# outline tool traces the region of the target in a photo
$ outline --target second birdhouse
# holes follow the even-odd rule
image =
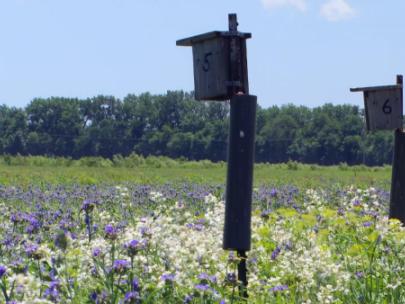
[[[180,46],[192,46],[193,56],[195,95],[195,99],[200,100],[227,100],[234,95],[236,91],[248,92],[248,86],[246,50],[246,39],[251,37],[251,33],[243,33],[236,31],[220,32],[222,31],[215,31],[179,40],[175,43]]]
[[[372,87],[356,88],[350,90],[353,92],[362,91],[364,94],[365,111],[367,130],[371,131],[378,130],[392,130],[402,128],[403,122],[403,111],[402,88],[402,84],[398,83],[397,85]]]

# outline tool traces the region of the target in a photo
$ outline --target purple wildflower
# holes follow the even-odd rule
[[[7,272],[7,268],[5,266],[1,265],[0,266],[0,278],[2,278],[5,274]]]
[[[93,257],[98,257],[102,255],[102,250],[98,247],[97,247],[93,249],[92,253]]]
[[[60,296],[59,293],[58,289],[60,285],[60,282],[58,281],[52,281],[47,289],[45,290],[44,295],[45,297],[50,299],[55,302],[59,301]]]
[[[115,240],[117,238],[118,234],[117,228],[115,227],[111,224],[107,224],[105,227],[104,232],[105,230],[105,237],[108,239]]]
[[[142,249],[144,244],[139,241],[134,239],[123,246],[127,249],[127,252],[129,256],[134,256]]]
[[[90,298],[94,303],[99,304],[107,303],[106,300],[107,302],[108,293],[106,291],[102,291],[99,295],[95,290],[90,296]]]
[[[122,260],[118,259],[119,260],[115,260],[113,266],[114,271],[118,273],[123,273],[130,267],[130,263],[126,260]]]
[[[132,304],[137,303],[139,302],[140,298],[139,293],[135,291],[131,291],[126,293],[124,299],[124,303]]]
[[[262,211],[261,216],[262,218],[267,219],[269,218],[269,214],[271,213],[271,210],[269,209]]]
[[[13,270],[14,273],[25,273],[27,271],[28,267],[24,262],[22,258],[17,258],[17,259],[11,262],[10,265]]]
[[[228,262],[231,263],[238,263],[239,261],[239,260],[233,251],[230,251],[228,257]]]
[[[278,245],[275,250],[272,252],[271,256],[271,260],[275,260],[280,253],[281,251],[281,249]]]
[[[98,296],[97,294],[98,293],[94,291],[94,293],[93,291],[90,295],[90,299],[95,302],[96,301]]]
[[[88,199],[87,199],[83,201],[82,205],[81,210],[85,211],[87,213],[91,212],[94,208],[95,205],[94,202]]]
[[[146,238],[150,238],[152,235],[152,230],[151,232],[150,228],[146,227],[141,227],[140,230],[142,237]]]
[[[216,283],[217,279],[215,275],[211,276],[206,273],[201,273],[198,275],[198,279],[200,279],[202,283],[209,282]]]
[[[364,273],[361,271],[359,271],[355,273],[355,277],[358,279],[360,279],[364,277]]]
[[[205,227],[201,224],[194,224],[193,229],[196,231],[202,231],[204,228]]]
[[[272,292],[275,292],[284,291],[288,289],[288,286],[286,285],[277,285],[277,286],[270,288],[271,293]]]
[[[226,283],[232,284],[236,284],[237,280],[236,274],[234,273],[227,273],[226,276],[225,281],[226,279]]]
[[[33,257],[35,258],[39,247],[37,246],[39,245],[34,244],[30,243],[32,244],[27,244],[25,247],[25,253],[26,253],[28,257]]]
[[[368,227],[372,226],[372,222],[368,221],[364,222],[363,225],[364,227]]]
[[[199,284],[195,285],[195,288],[198,290],[203,292],[209,290],[210,288],[208,284]]]
[[[139,281],[137,278],[134,278],[132,281],[131,288],[132,286],[132,290],[137,291],[139,291],[140,288]]]
[[[198,276],[199,279],[202,280],[208,280],[209,279],[209,275],[206,273],[200,273]]]
[[[166,282],[170,282],[174,281],[175,277],[175,275],[173,274],[163,274],[160,278],[161,280]]]
[[[186,295],[184,299],[183,304],[188,304],[192,302],[193,298],[193,296],[191,295]]]
[[[17,212],[19,213],[15,213],[11,214],[10,219],[12,222],[16,224],[17,223],[21,222],[22,220],[21,213]]]

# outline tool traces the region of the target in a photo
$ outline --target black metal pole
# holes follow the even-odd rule
[[[248,283],[247,276],[247,269],[246,262],[247,258],[246,251],[237,251],[237,255],[240,260],[239,264],[238,265],[238,280],[241,284],[239,290],[240,295],[244,298],[248,298],[247,287]]]
[[[399,219],[405,226],[405,134],[402,129],[398,129],[395,131],[394,146],[394,151],[392,167],[392,180],[391,185],[390,204],[389,217]],[[397,85],[403,85],[403,79],[402,75],[397,75]],[[401,92],[401,108],[403,101],[403,95]]]
[[[399,219],[405,226],[405,134],[402,130],[398,129],[395,132],[395,141],[394,152],[392,170],[392,181],[391,185],[390,206],[389,217]]]
[[[230,86],[228,91],[231,97],[230,104],[230,124],[228,154],[228,163],[225,216],[223,248],[230,250],[236,250],[240,260],[238,264],[238,280],[240,284],[239,292],[242,297],[247,298],[247,287],[248,286],[246,260],[247,258],[246,251],[250,250],[251,242],[251,215],[253,172],[256,116],[257,97],[249,95],[248,79],[246,55],[246,44],[239,38],[237,29],[238,25],[236,14],[229,14],[228,18],[230,38],[229,43],[229,72]]]
[[[230,250],[236,250],[241,260],[238,266],[238,279],[241,283],[241,293],[245,298],[247,295],[246,289],[247,285],[246,251],[250,250],[251,244],[251,213],[252,197],[253,175],[255,132],[257,97],[250,95],[235,95],[230,102],[230,130],[228,152],[228,165],[226,195],[225,218],[223,248]]]

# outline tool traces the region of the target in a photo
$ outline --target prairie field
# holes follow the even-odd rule
[[[73,161],[65,163],[27,158],[3,161],[0,166],[0,303],[405,303],[405,229],[398,221],[387,218],[391,171],[391,167],[346,166],[322,167],[291,162],[277,165],[259,164],[255,166],[252,221],[252,250],[248,252],[248,298],[241,297],[237,275],[238,258],[235,252],[222,250],[226,164],[205,162],[156,161],[137,166],[124,166],[98,160],[86,164]]]

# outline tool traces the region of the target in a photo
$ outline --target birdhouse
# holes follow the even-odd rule
[[[386,86],[368,87],[350,89],[352,93],[362,91],[364,95],[365,112],[367,131],[382,130],[395,130],[403,127],[403,92],[402,77],[400,77],[401,81],[398,81],[397,85]]]
[[[195,90],[195,98],[198,100],[229,100],[238,90],[248,94],[248,79],[246,49],[246,39],[251,38],[251,34],[238,32],[236,28],[227,32],[215,31],[183,39],[177,41],[175,45],[182,46],[191,46],[193,55],[194,80]]]

